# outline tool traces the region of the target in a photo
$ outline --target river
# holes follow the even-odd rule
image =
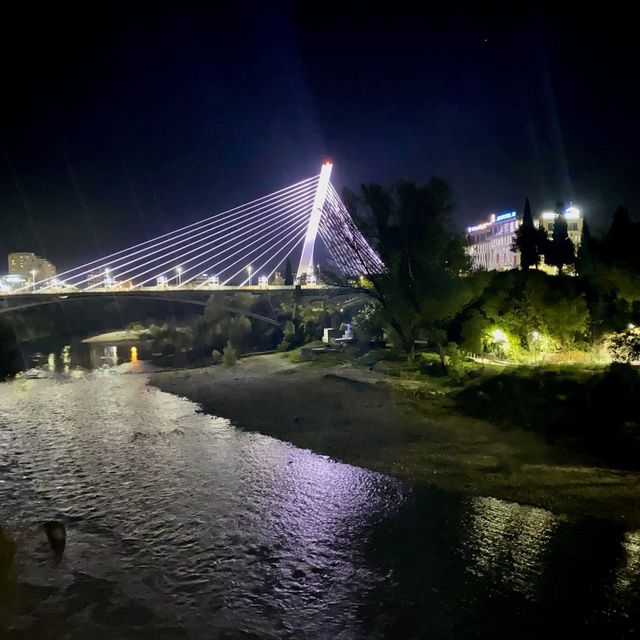
[[[130,373],[94,372],[79,378],[20,380],[0,385],[0,525],[16,539],[17,550],[9,580],[0,586],[0,638],[454,638],[536,637],[553,631],[581,637],[632,638],[640,629],[640,533],[609,522],[570,518],[494,499],[426,489],[410,489],[392,478],[334,461],[265,436],[235,430],[227,420],[203,415],[193,403],[148,386],[140,363],[129,365]],[[53,556],[37,523],[54,518],[66,522],[69,539],[61,561]]]

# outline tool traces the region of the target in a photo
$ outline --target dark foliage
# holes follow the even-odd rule
[[[526,198],[522,224],[517,229],[512,247],[512,251],[520,253],[520,265],[523,270],[532,267],[538,267],[547,244],[547,232],[542,228],[537,228],[534,224],[531,212],[530,204],[528,198]]]

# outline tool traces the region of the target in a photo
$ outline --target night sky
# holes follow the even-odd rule
[[[640,47],[632,15],[559,11],[550,7],[485,5],[482,9],[446,11],[440,5],[392,3],[386,12],[364,4],[245,2],[223,10],[214,3],[128,3],[34,6],[3,14],[0,140],[0,266],[7,251],[34,249],[64,268],[162,233],[317,173],[325,156],[335,160],[334,179],[337,188],[372,181],[389,183],[400,177],[423,180],[439,174],[452,184],[459,225],[483,220],[491,211],[520,208],[528,195],[535,212],[553,205],[557,199],[575,200],[597,228],[606,224],[617,205],[625,204],[634,216],[640,213],[640,93],[638,77]]]

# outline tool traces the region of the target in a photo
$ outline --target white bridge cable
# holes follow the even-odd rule
[[[308,206],[303,203],[282,217],[268,220],[228,239],[221,243],[213,240],[195,248],[182,255],[181,258],[194,253],[197,251],[201,252],[187,260],[181,260],[182,273],[186,273],[190,271],[200,264],[185,268],[185,266],[200,258],[204,255],[214,254],[216,258],[225,254],[238,245],[245,246],[249,246],[253,243],[246,244],[247,240],[255,236],[264,237],[264,228],[286,222],[293,218],[294,220],[302,216],[307,215]],[[162,273],[162,267],[171,269],[177,262],[173,259],[163,263],[136,273],[135,278],[137,279],[154,271],[155,275],[135,284],[133,288],[137,288],[155,279],[159,268]],[[219,251],[220,247],[229,245],[232,242],[236,242],[223,251]],[[211,244],[215,245],[202,254],[202,249]],[[182,283],[185,284],[191,280],[187,280]],[[206,259],[208,262],[211,258]]]
[[[373,273],[380,273],[386,268],[378,256],[368,243],[349,214],[335,189],[330,185],[320,226],[319,233],[333,259],[343,272],[349,275]]]
[[[272,240],[273,234],[283,227],[280,225],[270,230],[268,233],[260,232],[257,238],[250,243],[244,244],[237,250],[212,264],[210,263],[211,257],[219,259],[220,255],[215,255],[199,262],[188,270],[193,271],[199,268],[202,269],[195,273],[182,284],[187,284],[207,272],[210,271],[220,265],[226,265],[222,268],[217,270],[218,277],[228,271],[236,265],[241,262],[245,263],[241,270],[247,266],[247,261],[251,262],[251,258],[255,252]],[[291,224],[295,224],[297,228],[306,224],[308,216],[308,212],[306,209],[291,218],[284,227],[285,231]],[[229,264],[227,262],[242,251],[241,257]],[[255,249],[248,250],[248,248],[263,240]],[[228,251],[239,245],[235,244],[226,251]],[[200,288],[205,284],[202,283],[195,288]],[[202,266],[207,264],[211,265],[207,267]],[[279,233],[276,238],[283,234]]]
[[[260,268],[261,269],[265,268],[267,264],[273,260],[274,261],[277,256],[288,248],[288,250],[275,262],[275,266],[267,275],[267,281],[269,281],[285,259],[289,257],[303,242],[306,234],[306,227],[303,233],[299,235],[299,237],[292,242],[275,252],[271,260],[265,262]]]
[[[334,211],[329,210],[323,212],[323,218],[319,227],[319,234],[328,250],[331,257],[338,267],[344,272],[352,270],[352,266],[349,266],[350,261],[343,244],[336,239],[343,232],[341,223],[336,218]],[[329,209],[331,207],[327,204],[325,208]]]
[[[251,224],[255,217],[252,213],[247,220],[246,215],[225,228],[214,232],[209,230],[196,235],[208,234],[204,237],[194,241],[182,240],[177,245],[173,245],[165,250],[159,250],[151,253],[157,256],[140,264],[144,258],[135,259],[114,268],[109,268],[116,278],[120,278],[135,271],[134,275],[130,275],[127,279],[134,280],[141,275],[140,270],[171,255],[177,254],[194,245],[199,245],[194,249],[180,254],[180,259],[212,244],[218,239],[219,246],[225,246],[226,242],[219,242],[231,235],[233,240],[246,234],[238,235],[236,228],[250,225],[250,231],[269,223],[269,219],[263,224],[256,226]],[[261,212],[260,219],[274,211],[279,217],[286,213],[309,207],[310,196],[306,195],[288,201],[284,207],[275,208],[266,212]],[[98,283],[86,288],[90,289],[102,286]],[[130,264],[137,265],[123,271],[121,270]],[[164,261],[160,266],[165,266],[172,261]],[[172,260],[176,262],[181,260]]]
[[[305,236],[308,224],[308,221],[305,220],[303,224],[299,225],[293,231],[289,230],[289,233],[285,239],[284,242],[290,241],[292,236],[297,236],[301,239]],[[253,256],[253,260],[255,261],[261,258],[270,251],[273,251],[273,245],[271,244],[267,249],[257,256]],[[237,271],[230,277],[225,280],[224,284],[229,282],[244,270],[242,268]],[[267,264],[275,258],[273,252],[265,264]],[[240,286],[244,286],[247,282],[249,278],[247,278],[240,283]],[[259,268],[262,269],[264,264]]]
[[[128,247],[124,249],[64,271],[52,277],[43,279],[21,289],[28,289],[35,285],[46,283],[83,269],[88,272],[106,263],[113,262],[116,257],[123,254],[134,255],[129,252],[139,248],[142,252],[149,245],[182,232],[188,233],[189,229],[220,218],[241,210],[262,205],[274,199],[282,199],[286,193],[307,188],[312,188],[313,184],[319,180],[319,174],[261,197],[190,224],[140,243]],[[77,276],[69,276],[73,279]]]
[[[113,267],[113,261],[104,265],[117,277],[121,277],[133,270],[120,271],[125,267],[142,261],[149,262],[148,256],[162,254],[155,261],[193,245],[199,241],[193,241],[193,237],[198,237],[208,234],[205,240],[215,236],[216,237],[226,233],[231,233],[233,229],[244,224],[249,224],[254,217],[262,217],[276,211],[286,210],[295,205],[306,203],[312,196],[314,187],[310,189],[297,193],[283,201],[279,200],[251,211],[245,212],[240,212],[240,215],[234,214],[233,223],[224,229],[218,230],[211,236],[213,230],[207,228],[194,234],[190,231],[180,234],[189,236],[168,247],[152,247],[143,249],[136,253],[144,252],[143,256],[135,257],[122,264]],[[91,272],[84,272],[71,278],[76,286],[90,280],[89,276],[79,282],[74,280],[86,275]],[[208,223],[203,226],[208,227],[214,224],[221,224],[227,217],[214,223]],[[123,256],[118,260],[125,260],[131,256]],[[171,240],[164,240],[161,244],[165,244]],[[88,288],[93,288],[100,285],[96,284]]]
[[[228,271],[239,263],[244,262],[243,266],[240,271],[248,266],[254,253],[261,248],[279,237],[290,228],[285,226],[283,231],[282,231],[274,237],[272,237],[277,228],[266,234],[260,234],[260,238],[256,240],[248,245],[242,247],[211,266],[205,267],[207,271],[212,269],[225,262],[224,268],[220,270],[220,275]],[[309,211],[305,210],[294,218],[290,223],[295,225],[295,229],[305,227],[308,223]],[[241,252],[244,252],[242,256],[230,264],[226,262]],[[254,246],[260,239],[265,241],[250,251],[247,251],[248,246]],[[195,267],[201,267],[209,261],[207,260],[201,262]],[[193,280],[199,274],[197,274],[187,281]],[[201,288],[201,285],[195,288]]]

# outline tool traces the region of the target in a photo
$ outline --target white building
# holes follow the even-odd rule
[[[32,252],[15,252],[8,255],[8,271],[10,275],[17,275],[22,276],[32,282],[39,281],[55,277],[56,273],[56,267],[48,260],[39,256]]]
[[[565,208],[564,215],[567,223],[568,235],[576,248],[579,246],[582,232],[583,220],[580,210],[571,204]],[[554,228],[556,219],[558,214],[552,211],[547,212],[543,212],[536,222],[538,226],[542,226],[551,238]]]
[[[491,214],[489,221],[467,228],[469,243],[467,251],[471,258],[474,267],[489,271],[494,270],[503,271],[519,267],[519,253],[510,251],[515,237],[515,233],[522,221],[515,211]],[[570,203],[565,209],[563,214],[567,222],[568,235],[577,249],[580,243],[583,224],[583,218],[579,209]],[[552,211],[541,214],[533,223],[538,227],[543,227],[551,238],[558,214]],[[543,260],[541,267],[548,270]]]
[[[516,230],[520,223],[515,210],[491,215],[489,221],[474,226],[468,227],[467,231],[469,239],[468,251],[473,263],[474,267],[489,270],[509,270],[518,267],[518,254],[511,251],[512,245]]]

